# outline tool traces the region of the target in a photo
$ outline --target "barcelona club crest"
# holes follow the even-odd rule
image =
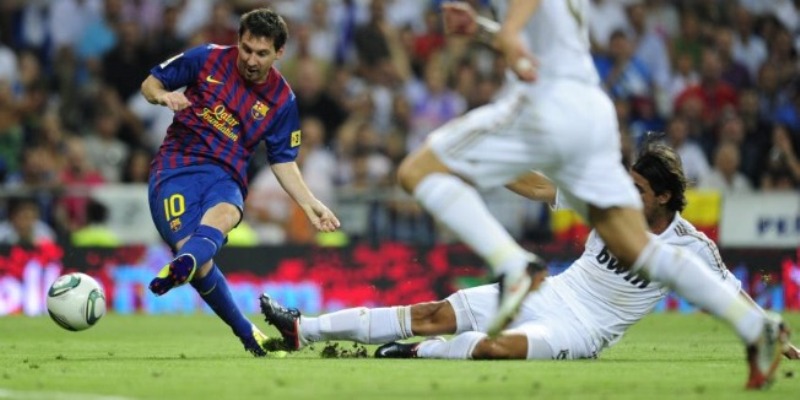
[[[253,118],[257,120],[261,120],[265,118],[268,111],[269,111],[269,107],[260,101],[256,101],[256,102],[251,109],[251,114]]]
[[[178,231],[182,228],[182,224],[180,218],[175,218],[169,222],[170,228],[173,232],[177,232]]]

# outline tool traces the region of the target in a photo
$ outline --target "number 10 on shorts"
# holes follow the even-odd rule
[[[174,194],[167,198],[164,199],[164,208],[165,216],[167,221],[180,216],[185,212],[185,200],[183,194]]]

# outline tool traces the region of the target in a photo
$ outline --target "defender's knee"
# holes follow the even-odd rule
[[[416,335],[424,336],[455,333],[456,329],[456,318],[452,307],[448,301],[439,301],[437,302],[422,303],[411,306],[412,331]]]

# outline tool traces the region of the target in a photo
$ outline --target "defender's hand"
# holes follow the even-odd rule
[[[167,92],[162,95],[158,99],[159,104],[163,105],[167,107],[176,112],[184,109],[192,105],[192,104],[185,95],[181,92]]]

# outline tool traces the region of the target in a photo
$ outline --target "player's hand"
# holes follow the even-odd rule
[[[790,343],[789,345],[788,343],[787,349],[783,352],[784,356],[788,359],[796,360],[800,359],[800,349],[799,349],[794,345]]]
[[[323,232],[333,232],[341,225],[338,219],[331,210],[319,201],[317,200],[309,204],[301,205],[309,220],[316,229]]]
[[[519,79],[526,82],[532,82],[536,80],[537,76],[537,69],[538,63],[534,57],[527,51],[519,35],[506,32],[507,31],[501,30],[497,37],[496,47],[503,55],[508,67],[516,74]]]
[[[461,1],[455,1],[451,2],[446,2],[442,4],[442,11],[444,30],[446,34],[453,35],[458,35],[473,36],[477,31],[478,27],[476,21],[477,14],[473,7],[468,3]]]
[[[184,109],[192,105],[192,104],[185,95],[181,92],[166,92],[158,98],[159,104],[163,105],[176,112]]]

